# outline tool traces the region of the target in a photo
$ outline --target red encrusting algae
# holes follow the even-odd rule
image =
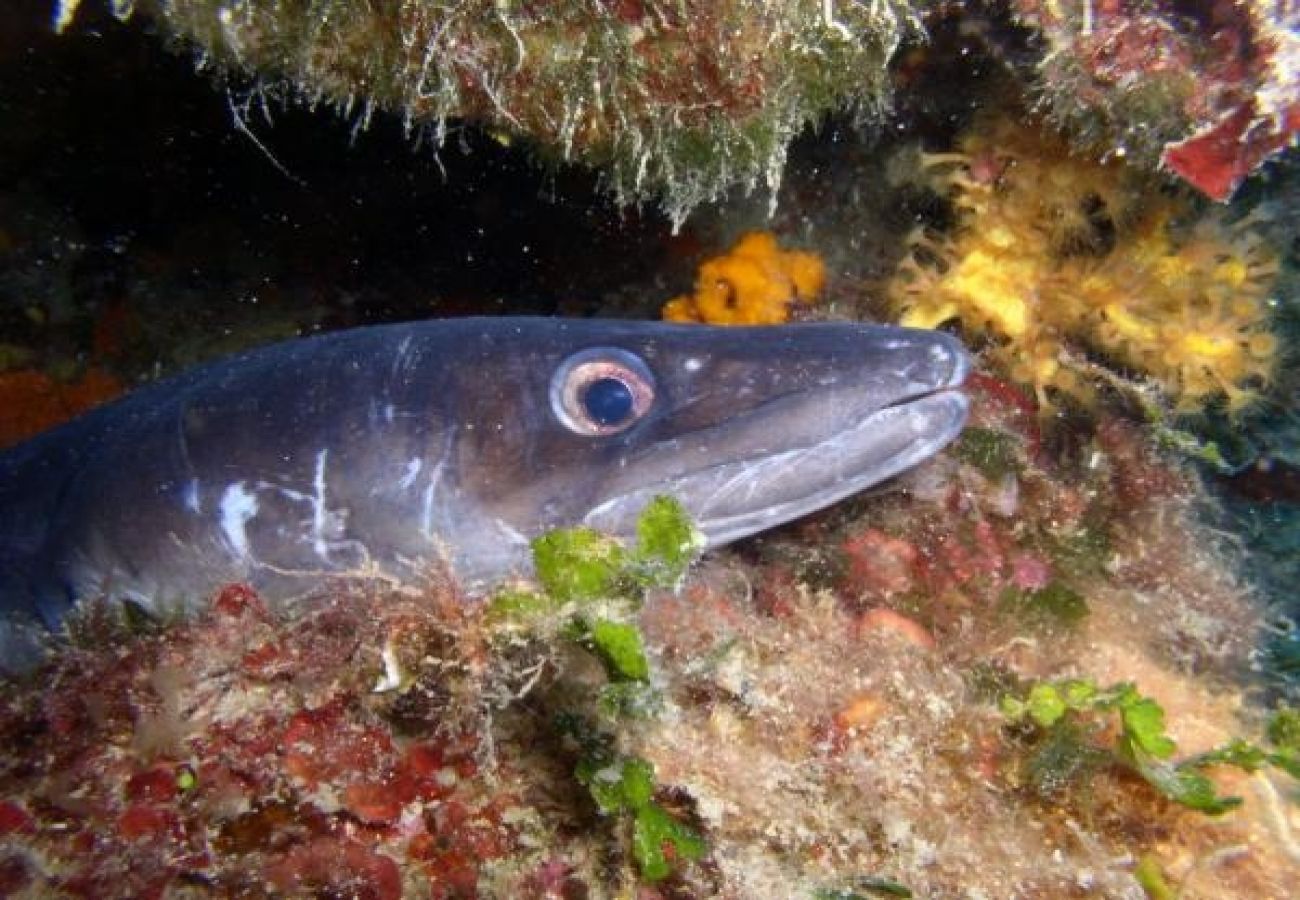
[[[90,368],[73,381],[62,382],[37,369],[22,369],[0,373],[0,449],[19,442],[66,421],[121,394],[124,388],[116,377],[102,369]]]

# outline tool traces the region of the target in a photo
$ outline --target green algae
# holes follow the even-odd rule
[[[616,541],[588,528],[573,528],[553,531],[536,538],[532,543],[533,560],[537,578],[545,593],[561,603],[572,601],[585,601],[626,594],[625,573],[627,554]]]
[[[966,428],[952,448],[952,453],[956,458],[973,466],[991,480],[999,480],[1009,474],[1019,472],[1022,468],[1020,457],[1021,442],[1016,436],[1005,431],[977,426],[971,426]]]
[[[488,618],[493,621],[526,622],[554,615],[564,606],[564,601],[552,593],[513,589],[499,592],[489,601],[486,612]]]
[[[1004,696],[1022,693],[1025,685],[1018,676],[1003,665],[980,659],[962,673],[963,682],[974,700],[983,703],[998,704]]]
[[[610,814],[643,808],[652,802],[654,787],[654,768],[649,762],[638,758],[611,760],[590,756],[581,760],[575,770],[578,780],[590,790],[593,799],[603,813]]]
[[[1219,795],[1211,779],[1202,771],[1212,766],[1228,765],[1250,773],[1270,764],[1296,776],[1296,758],[1282,745],[1270,752],[1238,737],[1220,747],[1177,762],[1172,759],[1178,746],[1166,732],[1165,711],[1156,700],[1141,694],[1133,684],[1125,682],[1103,688],[1084,678],[1036,683],[1020,695],[1004,695],[999,706],[1012,723],[1031,723],[1037,732],[1025,767],[1028,779],[1042,794],[1051,795],[1113,763],[1130,769],[1169,800],[1191,809],[1215,816],[1239,806],[1242,798]],[[1113,738],[1106,741],[1112,723],[1118,725]]]
[[[649,588],[675,586],[702,548],[702,538],[679,503],[667,497],[655,497],[638,518],[636,545],[631,548],[588,528],[559,529],[540,536],[531,543],[540,592],[506,591],[492,600],[488,614],[497,621],[539,628],[563,619],[550,638],[572,643],[599,660],[607,682],[594,690],[597,719],[576,708],[564,709],[556,715],[556,732],[579,748],[573,775],[603,816],[614,819],[642,880],[653,882],[669,877],[680,863],[699,860],[709,851],[704,838],[657,802],[654,767],[649,761],[618,752],[619,731],[630,722],[655,715],[660,705],[651,681],[652,666],[635,616]]]
[[[604,665],[609,678],[614,681],[646,681],[649,677],[649,663],[646,656],[642,637],[638,628],[632,624],[600,619],[585,626],[583,641],[600,659]]]
[[[1266,730],[1266,737],[1282,751],[1300,754],[1300,710],[1284,707],[1274,712],[1270,718]]]
[[[1080,624],[1089,614],[1089,607],[1083,595],[1061,582],[1054,580],[1042,588],[1027,590],[1012,587],[1004,590],[1000,597],[1001,609],[1027,625],[1038,628],[1072,628]]]
[[[1150,900],[1175,900],[1180,894],[1168,882],[1159,861],[1152,854],[1147,854],[1140,859],[1134,871],[1134,876]]]
[[[1274,749],[1268,756],[1268,762],[1287,772],[1292,777],[1300,781],[1300,710],[1284,706],[1275,711],[1268,720],[1265,736]]]
[[[651,881],[661,880],[671,874],[676,859],[697,861],[707,853],[707,844],[695,831],[673,819],[663,807],[654,803],[650,803],[634,810],[633,853],[643,877]]]
[[[849,887],[820,889],[813,894],[814,900],[868,900],[872,897],[910,898],[914,896],[912,890],[890,877],[873,875],[853,878]]]
[[[636,547],[629,550],[613,539],[589,528],[581,527],[554,530],[535,539],[531,546],[536,575],[545,595],[557,606],[568,602],[618,598],[637,601],[638,594],[648,587],[670,587],[678,581],[703,547],[703,538],[677,502],[667,497],[655,497],[638,518]],[[504,594],[496,601],[501,612],[511,607],[522,611],[527,607],[546,609],[549,602],[539,598],[529,599],[527,594]]]
[[[1072,580],[1085,580],[1102,575],[1113,548],[1113,542],[1110,529],[1101,515],[1095,512],[1088,515],[1079,527],[1059,532],[1048,531],[1041,534],[1037,543],[1062,573]]]
[[[1195,758],[1179,765],[1169,763],[1177,745],[1165,732],[1164,711],[1155,700],[1140,694],[1132,683],[1121,683],[1104,689],[1085,679],[1035,683],[1023,698],[1005,697],[1000,707],[1011,721],[1030,720],[1042,731],[1046,739],[1030,759],[1030,768],[1037,771],[1037,780],[1055,778],[1065,784],[1086,767],[1076,764],[1091,753],[1090,739],[1103,732],[1108,712],[1117,713],[1120,728],[1109,750],[1113,762],[1124,763],[1170,800],[1209,814],[1222,813],[1240,804],[1240,797],[1219,797],[1211,781],[1198,770],[1210,762],[1239,763],[1238,758],[1226,756],[1199,764]],[[1077,744],[1077,752],[1064,749]]]
[[[635,559],[640,572],[640,578],[644,583],[669,586],[678,581],[703,548],[704,536],[692,523],[679,503],[667,497],[660,496],[652,499],[640,516],[637,525],[637,550]]]
[[[615,819],[631,830],[628,841],[633,859],[642,878],[651,882],[662,880],[672,874],[679,861],[698,861],[708,852],[708,845],[700,834],[675,818],[655,798],[657,787],[653,764],[642,758],[618,754],[614,749],[616,738],[579,716],[565,714],[559,722],[560,729],[583,748],[574,770],[575,780],[587,789],[601,814]]]

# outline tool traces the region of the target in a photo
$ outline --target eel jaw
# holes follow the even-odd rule
[[[961,362],[946,383],[866,413],[852,425],[804,443],[688,471],[606,499],[587,513],[583,523],[598,530],[621,535],[633,535],[636,516],[655,495],[669,494],[681,501],[706,539],[706,546],[711,549],[812,513],[896,475],[935,454],[960,434],[968,413],[969,399],[956,389],[965,377],[967,365]]]

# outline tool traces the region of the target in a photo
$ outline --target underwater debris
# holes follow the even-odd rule
[[[416,0],[393,7],[341,0],[315,0],[305,5],[231,4],[217,0],[179,0],[163,4],[111,0],[119,17],[139,11],[160,22],[181,44],[194,48],[201,65],[257,78],[258,90],[328,104],[365,122],[376,111],[390,112],[440,143],[454,120],[472,120],[505,140],[530,140],[543,157],[603,167],[609,187],[621,203],[657,198],[673,222],[735,185],[778,188],[789,142],[805,127],[831,111],[853,109],[865,120],[879,117],[890,87],[887,65],[902,40],[920,34],[915,3],[770,3],[759,12],[745,2],[505,3],[481,0],[449,6],[434,0]],[[60,29],[73,20],[79,0],[63,0],[55,17]]]
[[[961,153],[926,156],[923,164],[940,190],[949,193],[959,220],[950,238],[918,232],[889,289],[902,323],[930,328],[955,319],[971,334],[990,338],[989,357],[1015,381],[1032,387],[1041,407],[1050,407],[1053,392],[1088,400],[1099,380],[1122,386],[1124,377],[1099,370],[1087,357],[1091,352],[1151,380],[1185,412],[1225,400],[1231,412],[1248,407],[1271,378],[1278,342],[1270,330],[1269,293],[1279,266],[1276,254],[1245,218],[1230,223],[1218,212],[1196,216],[1189,205],[1150,190],[1119,161],[1101,162],[1074,155],[1063,141],[1037,129],[1003,120],[967,135]]]
[[[825,267],[820,257],[810,252],[782,250],[770,232],[751,232],[742,236],[727,253],[700,264],[693,294],[676,297],[663,305],[662,316],[667,321],[696,322],[718,325],[760,325],[785,323],[796,306],[812,303],[825,284]]]

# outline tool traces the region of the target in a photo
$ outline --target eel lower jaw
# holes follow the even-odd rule
[[[812,513],[896,475],[930,457],[959,435],[970,407],[967,397],[957,389],[965,372],[956,372],[951,380],[928,393],[913,395],[878,409],[824,439],[770,453],[745,457],[687,472],[608,498],[585,514],[584,524],[609,533],[631,535],[638,512],[656,495],[669,494],[681,501],[712,548]]]

